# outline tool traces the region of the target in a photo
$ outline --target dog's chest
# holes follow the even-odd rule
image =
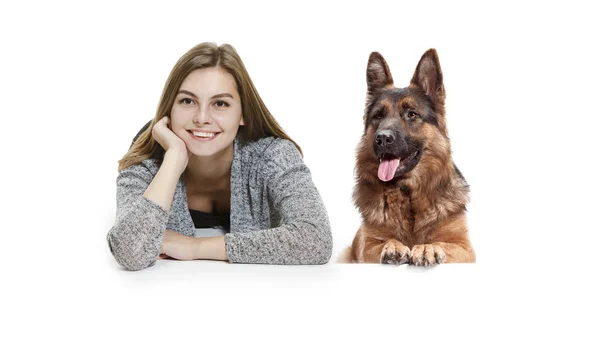
[[[412,235],[415,221],[415,213],[411,198],[410,191],[406,188],[399,188],[384,192],[384,214],[385,222],[398,230],[398,233],[407,236]]]
[[[385,223],[392,228],[397,238],[406,245],[412,245],[425,243],[428,239],[428,234],[431,228],[430,223],[435,216],[433,216],[429,207],[422,208],[422,204],[416,204],[416,195],[411,192],[409,188],[404,186],[384,192],[384,215]]]

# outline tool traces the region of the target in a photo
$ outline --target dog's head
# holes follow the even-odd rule
[[[449,147],[445,121],[445,93],[440,63],[435,49],[431,49],[423,54],[417,66],[409,86],[404,88],[395,87],[388,65],[380,53],[374,52],[370,54],[367,70],[368,91],[364,117],[364,128],[363,143],[372,142],[372,152],[379,163],[378,170],[378,178],[385,182],[409,173],[427,158],[432,156],[449,154]]]

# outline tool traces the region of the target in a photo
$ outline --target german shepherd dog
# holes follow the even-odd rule
[[[469,239],[466,217],[466,205],[469,200],[469,186],[461,173],[453,163],[445,116],[445,91],[440,63],[435,48],[423,53],[408,87],[396,88],[386,61],[378,52],[371,53],[367,68],[368,91],[364,117],[364,133],[357,149],[356,164],[356,183],[353,196],[355,204],[361,213],[363,221],[350,248],[340,257],[340,262],[403,264],[426,266],[455,262],[475,262],[475,254]]]

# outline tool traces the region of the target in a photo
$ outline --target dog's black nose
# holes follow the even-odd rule
[[[377,132],[377,134],[375,138],[375,142],[378,146],[382,146],[384,147],[394,143],[395,139],[394,138],[393,131],[391,130],[382,130]]]

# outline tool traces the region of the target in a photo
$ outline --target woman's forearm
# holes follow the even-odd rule
[[[216,236],[214,237],[194,238],[196,250],[196,259],[207,259],[227,261],[228,260],[225,243],[225,236]]]
[[[144,197],[159,205],[166,210],[169,211],[172,203],[177,184],[181,175],[180,169],[181,161],[177,159],[176,155],[172,155],[167,152],[164,157],[162,164],[159,170],[148,187],[144,194]]]

